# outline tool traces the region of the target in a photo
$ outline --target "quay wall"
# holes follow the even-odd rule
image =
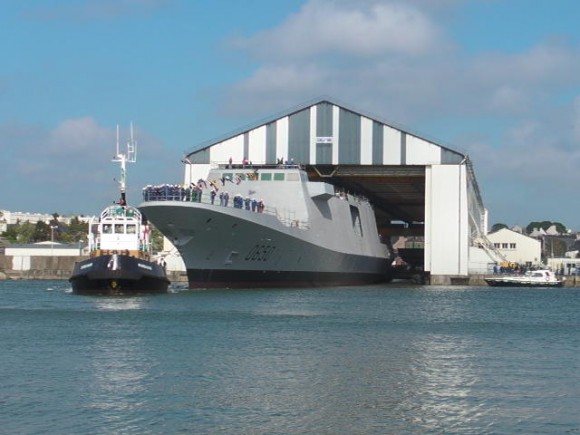
[[[483,279],[491,275],[474,274],[466,277],[464,276],[440,275],[429,277],[429,285],[464,286],[487,286],[487,283]],[[564,287],[580,287],[580,276],[570,275],[572,276],[565,276]]]

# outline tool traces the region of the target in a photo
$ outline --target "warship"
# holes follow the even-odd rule
[[[390,266],[393,260],[392,249],[380,239],[372,205],[365,197],[345,192],[326,182],[310,181],[303,167],[294,164],[256,165],[247,164],[234,166],[230,164],[214,164],[206,177],[188,185],[167,185],[146,186],[143,190],[143,201],[138,207],[147,217],[173,244],[180,253],[186,267],[189,288],[305,287],[369,284],[388,281]]]

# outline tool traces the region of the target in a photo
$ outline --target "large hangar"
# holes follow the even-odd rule
[[[456,278],[468,277],[471,273],[485,273],[489,264],[497,260],[486,239],[487,216],[472,166],[468,156],[380,120],[373,116],[356,111],[328,98],[320,98],[209,142],[199,145],[185,155],[185,182],[189,184],[205,176],[212,165],[247,160],[253,164],[277,164],[280,159],[304,166],[311,180],[322,180],[367,197],[374,206],[379,230],[383,236],[410,235],[424,237],[423,268],[430,276],[431,284],[448,284]]]

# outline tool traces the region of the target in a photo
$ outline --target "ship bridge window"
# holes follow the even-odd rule
[[[274,173],[274,180],[277,181],[284,181],[285,178],[285,174],[283,173]]]
[[[128,224],[127,227],[127,234],[135,234],[136,232],[136,225],[134,224]]]
[[[270,173],[261,173],[260,175],[260,179],[263,181],[268,181],[272,180],[272,174]]]
[[[106,234],[112,234],[112,225],[110,224],[103,224],[103,233]]]
[[[124,225],[122,224],[115,224],[114,232],[117,234],[123,234],[124,232]]]
[[[299,174],[297,173],[288,173],[286,179],[288,181],[299,181]]]

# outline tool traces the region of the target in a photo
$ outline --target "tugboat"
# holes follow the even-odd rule
[[[127,205],[126,196],[126,162],[136,162],[136,144],[133,138],[133,129],[131,125],[131,137],[125,153],[119,152],[119,134],[117,128],[117,152],[113,162],[119,162],[121,167],[120,192],[120,201],[104,209],[100,215],[89,222],[88,238],[89,248],[89,258],[76,263],[69,279],[74,294],[87,295],[126,295],[166,293],[170,283],[163,266],[151,260],[151,243],[148,223],[137,208]]]

